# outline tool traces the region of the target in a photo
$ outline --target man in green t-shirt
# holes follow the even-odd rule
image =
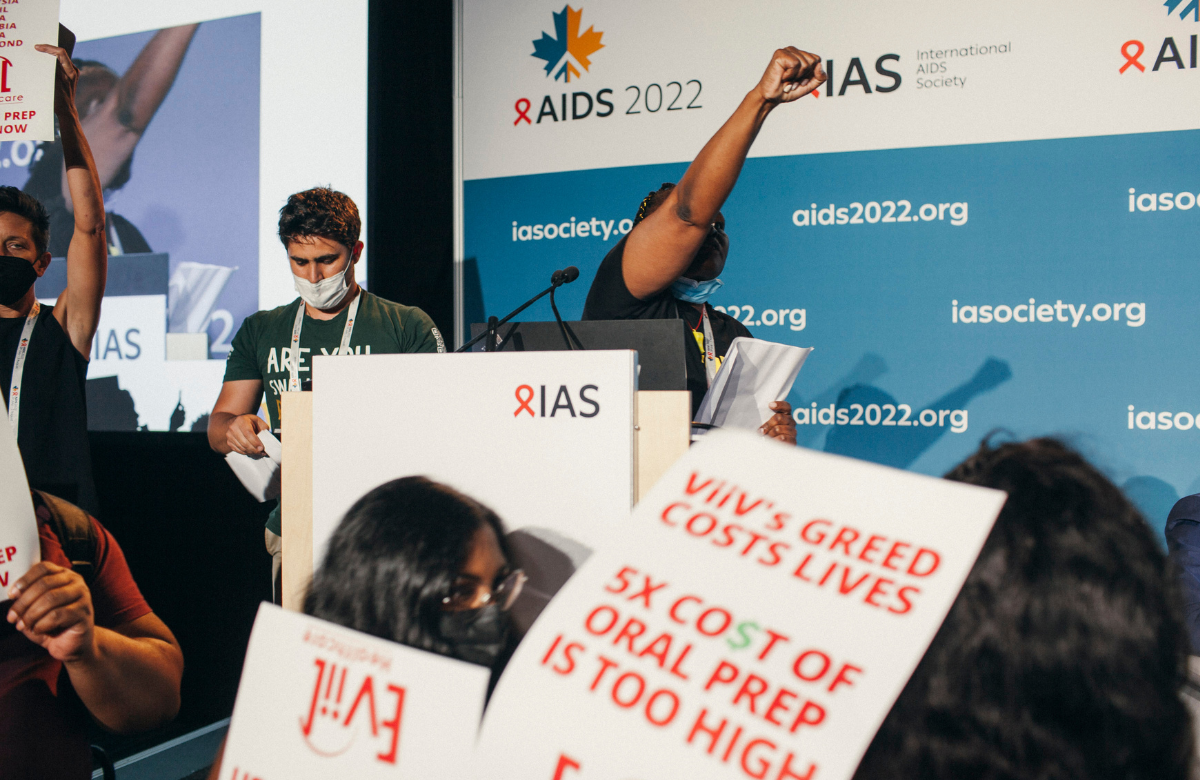
[[[285,247],[299,298],[287,305],[247,317],[233,340],[221,392],[212,411],[207,431],[210,445],[216,452],[258,455],[265,453],[257,434],[269,426],[257,413],[266,393],[265,404],[272,432],[280,433],[280,393],[308,388],[313,355],[445,352],[443,338],[424,311],[380,298],[360,288],[353,277],[363,246],[358,208],[347,195],[325,188],[316,188],[290,196],[280,215],[278,235]],[[280,512],[277,506],[268,519],[266,531],[267,548],[274,558],[273,579],[277,587],[280,569]]]

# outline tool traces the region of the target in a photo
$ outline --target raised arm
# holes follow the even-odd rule
[[[710,226],[735,184],[750,148],[767,116],[779,104],[795,101],[816,89],[826,79],[819,57],[791,46],[776,51],[759,84],[748,93],[734,113],[704,147],[662,205],[637,225],[628,237],[623,259],[623,275],[627,288],[637,298],[644,299],[666,288],[686,270],[709,232]]]
[[[83,125],[94,147],[101,183],[107,187],[132,154],[142,135],[170,90],[199,24],[191,24],[160,30],[147,44],[123,76],[100,104],[85,108]],[[72,206],[73,196],[64,180],[63,193],[68,209]]]
[[[85,356],[90,355],[92,339],[97,328],[106,281],[107,265],[107,250],[103,196],[97,169],[87,140],[82,129],[75,103],[75,88],[79,73],[64,49],[48,45],[36,45],[36,50],[57,57],[54,106],[58,122],[64,158],[65,180],[75,204],[73,233],[67,253],[67,287],[60,295],[54,310],[54,315],[78,351]]]

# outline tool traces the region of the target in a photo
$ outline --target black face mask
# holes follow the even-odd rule
[[[444,613],[440,616],[439,631],[443,638],[450,646],[450,655],[457,659],[491,668],[504,650],[507,643],[510,627],[509,615],[500,609],[499,604],[490,604],[481,608]]]
[[[37,280],[38,276],[34,266],[26,259],[9,255],[0,255],[0,305],[11,306],[21,299]]]

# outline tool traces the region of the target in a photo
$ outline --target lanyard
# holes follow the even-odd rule
[[[702,310],[702,316],[704,336],[704,357],[707,383],[710,387],[717,371],[717,359],[715,353],[715,341],[709,318],[706,305]]]
[[[298,374],[300,358],[299,344],[302,325],[306,307],[302,300],[294,322],[291,343],[291,357],[289,363],[290,378],[288,387],[289,391],[299,391],[301,386]],[[361,289],[348,308],[346,321],[339,348],[334,354],[346,355],[350,353],[350,342],[358,307],[363,294]]]
[[[24,366],[32,333],[40,312],[40,303],[35,300],[24,324],[18,344],[12,372],[12,386],[8,406],[8,415],[10,424],[13,430],[14,438],[18,436],[19,420],[19,407],[23,373]]]
[[[702,349],[702,359],[705,365],[706,381],[707,386],[711,386],[713,380],[718,369],[718,362],[715,353],[715,341],[706,305],[701,308],[701,320],[704,342]],[[696,328],[691,328],[695,332]]]

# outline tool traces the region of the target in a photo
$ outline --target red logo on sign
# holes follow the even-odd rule
[[[395,697],[394,710],[391,719],[380,721],[377,703],[376,684],[373,674],[365,674],[359,682],[353,670],[343,665],[315,658],[314,663],[318,671],[307,716],[299,721],[305,744],[318,755],[332,757],[346,752],[353,744],[365,721],[373,739],[379,738],[381,729],[388,748],[374,756],[379,761],[394,765],[397,759],[399,738],[405,694],[405,688],[380,680],[379,705],[389,705],[385,698],[391,695]]]

